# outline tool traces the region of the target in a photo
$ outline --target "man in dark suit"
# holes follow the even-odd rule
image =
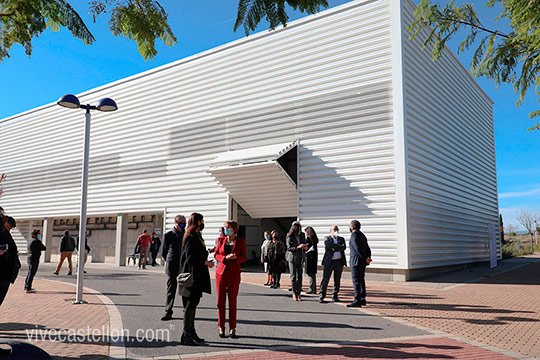
[[[353,283],[354,291],[354,301],[346,306],[348,307],[360,307],[366,304],[365,270],[365,267],[371,263],[371,251],[365,235],[360,230],[360,223],[357,219],[350,222],[350,227],[351,235],[349,247],[350,247],[350,263]]]
[[[175,225],[172,230],[166,233],[162,250],[162,256],[166,261],[165,271],[168,278],[167,281],[167,295],[165,313],[161,319],[163,321],[172,320],[173,308],[176,295],[177,285],[177,278],[179,274],[180,266],[180,260],[182,248],[182,240],[184,235],[186,224],[186,220],[184,216],[179,214],[175,218]]]
[[[325,246],[325,253],[323,257],[322,264],[324,267],[323,274],[323,278],[320,285],[319,296],[319,303],[325,303],[324,299],[326,296],[327,287],[332,273],[334,273],[334,285],[332,298],[334,302],[339,302],[338,294],[340,289],[340,285],[343,268],[346,264],[345,251],[346,248],[345,239],[339,235],[339,229],[337,225],[332,225],[331,230],[331,235],[326,237],[324,242]]]

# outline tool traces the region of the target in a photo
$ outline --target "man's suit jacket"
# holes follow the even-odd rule
[[[175,277],[179,274],[180,260],[182,248],[182,239],[184,235],[184,230],[181,231],[179,239],[173,230],[169,230],[165,235],[162,251],[162,256],[166,261],[165,271],[167,275]]]
[[[327,236],[324,241],[325,247],[325,253],[322,261],[322,265],[326,267],[331,265],[333,255],[338,250],[341,254],[341,260],[344,266],[347,266],[346,261],[345,253],[346,245],[344,237],[338,236],[338,244],[335,244],[332,236]]]
[[[371,257],[371,251],[367,241],[366,237],[360,230],[356,230],[352,232],[350,240],[350,266],[366,266],[366,259]]]
[[[239,274],[241,270],[240,264],[247,260],[246,249],[246,240],[240,237],[236,237],[236,240],[232,250],[232,253],[236,254],[237,259],[231,260],[226,260],[225,257],[226,257],[225,248],[227,237],[220,237],[214,253],[214,257],[219,263],[216,269],[216,274],[223,275],[226,270]]]

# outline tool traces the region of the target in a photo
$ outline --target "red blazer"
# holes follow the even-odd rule
[[[247,260],[246,251],[246,240],[240,237],[236,237],[235,244],[231,252],[237,255],[237,259],[231,260],[225,260],[225,246],[227,237],[220,237],[214,253],[214,258],[219,261],[219,263],[216,269],[216,274],[223,275],[226,269],[240,273],[241,271],[240,264]]]

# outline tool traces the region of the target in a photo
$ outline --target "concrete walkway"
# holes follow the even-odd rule
[[[22,339],[25,330],[37,324],[42,329],[62,329],[97,328],[108,323],[112,329],[125,329],[124,344],[110,336],[97,343],[91,341],[71,342],[31,340],[60,359],[101,359],[107,354],[112,340],[110,358],[174,359],[200,357],[247,359],[319,358],[324,359],[359,358],[484,359],[528,358],[540,356],[539,340],[540,332],[539,310],[540,286],[535,274],[540,273],[540,263],[537,258],[522,258],[504,261],[499,269],[476,268],[433,278],[420,282],[398,283],[368,281],[368,306],[353,310],[344,306],[351,298],[352,290],[349,274],[344,276],[340,303],[319,304],[316,296],[305,295],[302,302],[293,302],[288,291],[287,273],[283,275],[282,289],[274,290],[261,285],[265,280],[265,273],[245,271],[239,297],[238,331],[240,339],[222,339],[217,336],[217,316],[215,292],[204,296],[198,311],[196,324],[199,335],[207,339],[205,346],[187,347],[179,345],[182,322],[182,308],[179,300],[172,321],[162,323],[159,319],[163,312],[165,279],[162,268],[147,271],[96,264],[89,265],[85,285],[98,291],[103,295],[84,294],[89,305],[73,305],[66,300],[73,298],[75,276],[52,276],[53,265],[42,265],[36,283],[37,294],[24,294],[19,280],[8,294],[7,300],[0,309],[0,337],[14,336]],[[116,306],[103,306],[111,300]]]

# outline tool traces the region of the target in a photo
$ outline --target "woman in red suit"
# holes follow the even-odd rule
[[[231,338],[237,338],[236,331],[237,298],[241,279],[241,271],[240,264],[246,261],[246,243],[245,239],[237,236],[239,224],[235,221],[228,221],[224,223],[224,236],[219,238],[215,251],[214,258],[219,261],[216,271],[217,297],[219,337],[226,337],[225,332],[225,314],[226,308],[225,304],[227,294],[229,301],[229,326]]]

